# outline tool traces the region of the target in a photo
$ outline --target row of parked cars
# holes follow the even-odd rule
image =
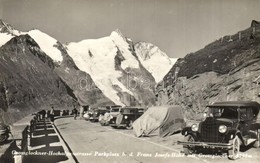
[[[183,145],[183,152],[187,155],[198,153],[203,149],[211,150],[222,153],[227,153],[228,158],[232,160],[238,159],[240,156],[240,147],[246,147],[251,146],[256,148],[260,148],[260,103],[253,101],[228,101],[224,102],[216,102],[210,105],[208,105],[205,111],[203,120],[192,125],[184,127],[181,132],[184,137],[184,141],[178,141],[178,144]],[[124,128],[132,128],[133,122],[141,116],[146,110],[145,108],[139,107],[104,106],[91,110],[87,113],[90,121],[96,122],[99,121],[103,125],[109,125],[115,128],[123,127]]]
[[[102,125],[109,125],[114,128],[124,128],[131,129],[132,127],[133,122],[137,119],[144,113],[146,109],[142,107],[124,107],[117,105],[113,106],[104,106],[96,108],[91,108],[93,109],[88,110],[84,116],[86,119],[92,122],[98,122]]]

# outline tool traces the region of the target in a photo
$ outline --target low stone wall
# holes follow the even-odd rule
[[[12,133],[9,138],[8,143],[4,144],[5,145],[0,146],[0,162],[3,163],[22,163],[24,155],[20,154],[23,152],[27,152],[28,150],[28,145],[30,145],[30,140],[32,132],[33,133],[35,121],[35,116],[31,115],[30,115],[15,123],[11,126],[11,133]]]

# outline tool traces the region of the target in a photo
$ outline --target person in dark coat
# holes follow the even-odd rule
[[[50,120],[53,125],[54,119],[54,108],[53,105],[50,111]]]
[[[78,111],[75,106],[74,109],[72,111],[74,118],[75,121],[78,113]]]
[[[40,119],[43,120],[45,119],[46,111],[44,110],[42,110],[38,112],[40,116]]]

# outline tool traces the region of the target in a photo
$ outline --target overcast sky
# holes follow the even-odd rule
[[[207,44],[219,38],[224,35],[234,34],[238,31],[249,27],[252,19],[260,20],[260,0],[0,0],[0,14],[1,18],[19,30],[26,31],[37,28],[57,39],[63,43],[79,41],[83,39],[93,39],[108,36],[114,30],[118,28],[127,37],[131,38],[134,42],[143,41],[152,43],[156,45],[169,56],[174,58],[183,57],[188,53],[193,52],[202,48]]]

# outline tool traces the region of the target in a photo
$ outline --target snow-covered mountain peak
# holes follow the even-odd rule
[[[10,40],[15,36],[17,36],[21,34],[21,32],[17,30],[16,30],[9,24],[0,19],[0,47]]]
[[[119,36],[123,39],[126,40],[126,38],[123,34],[119,29],[117,29],[113,31],[112,32],[110,36],[114,35],[118,35]]]
[[[147,70],[152,74],[155,79],[156,82],[158,82],[162,80],[165,75],[166,75],[173,65],[174,65],[175,61],[171,59],[162,51],[156,46],[150,43],[142,42],[140,42],[135,44],[135,51],[140,61]]]
[[[61,52],[57,47],[57,40],[43,32],[37,29],[35,29],[28,32],[28,34],[37,42],[40,47],[49,57],[53,59],[54,62],[61,63],[63,59]]]
[[[124,71],[127,68],[139,68],[139,64],[138,60],[134,57],[132,53],[129,49],[129,45],[124,37],[117,31],[113,31],[110,36],[97,39],[83,40],[77,43],[72,43],[68,44],[67,48],[68,50],[68,54],[72,57],[79,69],[86,72],[90,74],[99,89],[116,104],[125,105],[120,101],[120,97],[118,95],[118,90],[114,88],[117,86],[123,92],[127,92],[130,96],[134,94],[125,87],[119,80],[119,78],[122,78],[122,72],[115,68],[117,66],[121,67]],[[123,59],[120,63],[120,65],[115,65],[116,59],[119,53]]]
[[[153,56],[155,55],[164,57],[168,58],[168,56],[156,46],[150,43],[144,42],[140,42],[135,44],[135,49],[138,49],[139,51],[139,58],[140,56],[143,60],[147,60],[149,59]],[[145,49],[147,50],[142,50],[142,51],[139,49]]]
[[[13,30],[13,27],[9,24],[0,19],[0,32],[3,33],[10,33],[11,34]]]

